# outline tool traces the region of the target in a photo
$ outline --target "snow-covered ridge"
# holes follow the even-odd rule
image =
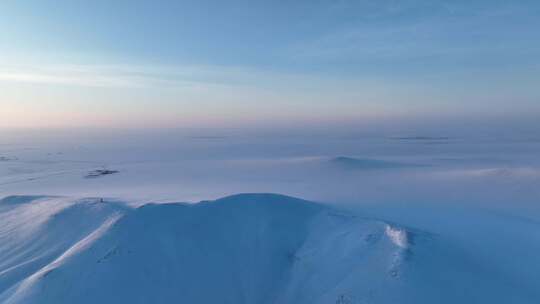
[[[428,234],[378,220],[364,218],[324,205],[286,196],[271,194],[241,194],[195,204],[176,203],[148,204],[135,208],[125,203],[92,198],[76,199],[57,197],[9,197],[0,201],[0,303],[258,303],[427,303],[438,298],[448,283],[466,286],[477,280],[487,280],[490,274],[474,272],[465,256]],[[460,293],[451,293],[445,304],[467,299]],[[473,273],[452,282],[452,272]],[[479,290],[489,298],[480,285]],[[449,274],[450,278],[438,279]]]
[[[84,303],[109,302],[113,298],[132,303],[144,303],[156,298],[161,304],[176,299],[186,303],[209,303],[221,299],[231,303],[306,303],[336,297],[350,273],[349,267],[357,263],[355,256],[378,252],[370,266],[378,270],[380,279],[387,277],[392,254],[399,249],[385,234],[385,224],[339,214],[326,206],[290,197],[270,194],[242,194],[196,204],[150,204],[134,209],[122,204],[94,199],[79,199],[36,197],[8,197],[0,202],[2,248],[1,255],[0,298],[3,303],[57,303],[61,300],[66,303]],[[319,281],[319,275],[329,275],[323,287]],[[47,238],[47,243],[35,242],[40,238]],[[22,225],[31,219],[35,225]]]

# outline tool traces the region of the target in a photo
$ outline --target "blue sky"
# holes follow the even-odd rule
[[[4,110],[0,126],[135,126],[241,125],[258,123],[366,121],[409,119],[472,117],[491,118],[540,114],[540,30],[540,4],[536,1],[207,1],[123,1],[66,1],[29,0],[0,2],[0,88],[3,93],[0,100]]]

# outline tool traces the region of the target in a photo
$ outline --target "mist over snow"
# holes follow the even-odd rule
[[[537,186],[540,176],[540,135],[531,134],[499,137],[503,132],[495,131],[487,135],[471,135],[465,131],[457,134],[419,129],[378,134],[365,134],[348,131],[317,132],[285,131],[272,133],[254,132],[232,129],[194,129],[188,130],[121,131],[23,131],[2,133],[0,148],[0,195],[46,195],[108,197],[127,199],[140,202],[157,201],[197,201],[217,198],[237,193],[252,192],[280,193],[323,202],[360,204],[383,203],[412,203],[473,205],[484,207],[507,207],[511,210],[536,209],[540,191]]]
[[[356,134],[352,132],[274,133],[259,134],[232,129],[113,131],[4,132],[0,144],[0,242],[0,303],[322,303],[539,303],[540,295],[537,275],[540,271],[540,176],[540,138],[528,136],[504,137],[458,134],[412,132],[405,134]]]

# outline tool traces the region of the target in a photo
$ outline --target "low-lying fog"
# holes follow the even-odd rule
[[[94,196],[126,199],[136,202],[159,201],[195,201],[218,198],[230,194],[249,192],[267,192],[284,194],[317,201],[355,205],[391,204],[395,206],[436,205],[490,207],[528,216],[540,216],[537,205],[540,200],[540,139],[533,136],[460,135],[426,132],[399,134],[361,135],[353,131],[304,132],[248,132],[231,129],[202,129],[197,130],[111,131],[20,131],[4,132],[0,140],[0,196],[36,194],[43,195]],[[114,173],[93,176],[97,170]]]

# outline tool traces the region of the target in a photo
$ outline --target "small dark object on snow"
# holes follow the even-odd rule
[[[15,157],[0,156],[0,161],[4,162],[5,160],[5,162],[10,161],[14,161],[18,159]]]
[[[94,178],[106,175],[114,174],[120,172],[116,170],[100,169],[99,169],[89,172],[86,176],[86,178]]]

